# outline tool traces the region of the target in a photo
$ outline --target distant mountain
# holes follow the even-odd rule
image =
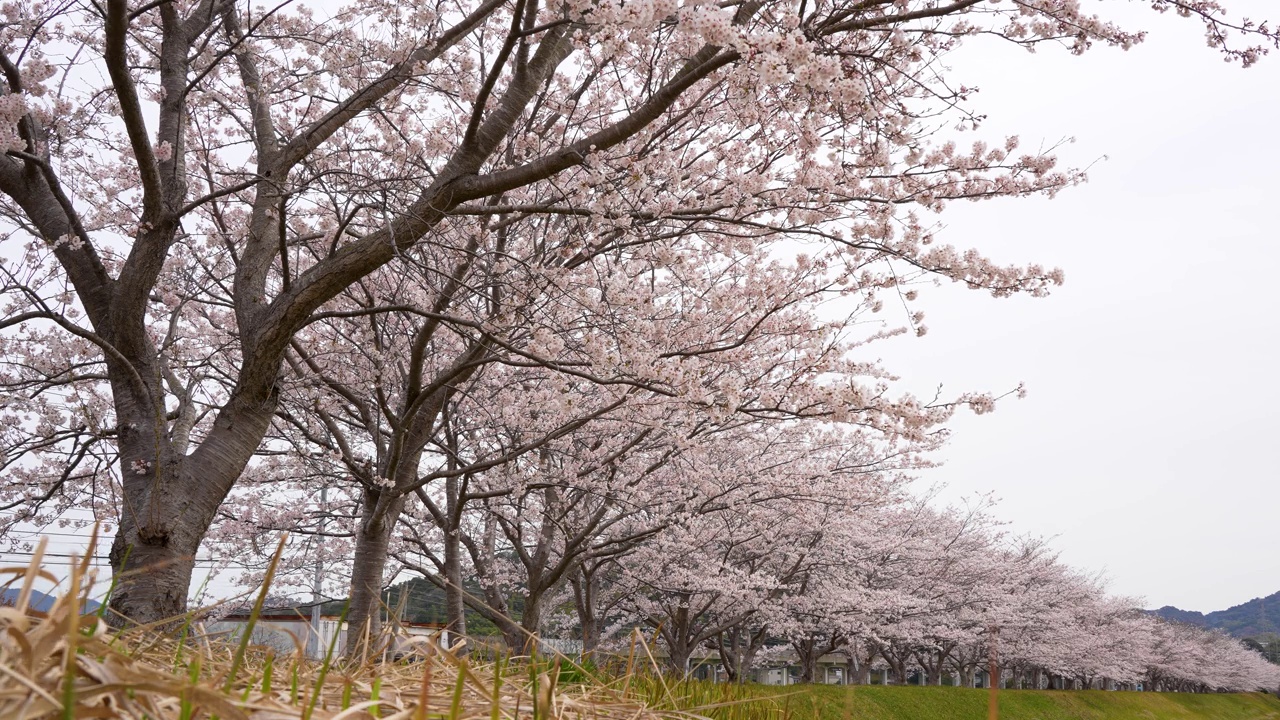
[[[1188,611],[1182,610],[1173,606],[1165,606],[1150,612],[1166,620],[1203,627],[1207,626],[1204,613],[1196,611]]]
[[[1182,610],[1171,606],[1166,606],[1151,612],[1165,619],[1213,629],[1220,629],[1235,637],[1244,638],[1254,638],[1269,634],[1280,634],[1280,591],[1265,598],[1256,598],[1248,602],[1223,610],[1204,614],[1199,612]]]
[[[33,590],[28,604],[31,609],[41,612],[48,612],[53,606],[56,596]],[[0,592],[0,605],[6,605],[11,606],[15,605],[20,594],[20,588],[7,588]],[[97,601],[88,600],[84,613],[96,612],[100,605]]]

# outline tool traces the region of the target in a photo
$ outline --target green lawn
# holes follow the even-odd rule
[[[756,697],[757,701],[709,710],[707,705],[728,700],[725,686],[695,686],[683,683],[674,693],[694,702],[682,705],[705,708],[700,712],[720,720],[986,720],[988,691],[964,688],[896,686],[794,686],[788,687],[748,686],[727,691],[738,698]],[[1193,694],[1086,691],[1023,691],[1007,690],[1000,693],[999,707],[1001,720],[1280,720],[1280,699],[1263,693],[1197,695]]]

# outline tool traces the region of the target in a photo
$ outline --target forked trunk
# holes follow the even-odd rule
[[[721,633],[717,640],[721,662],[730,681],[737,683],[746,683],[750,676],[750,671],[756,655],[763,646],[766,635],[765,628],[761,627],[752,633],[744,624],[739,624]]]
[[[122,625],[132,622],[143,624],[177,621],[187,610],[188,592],[197,553],[222,503],[251,458],[266,431],[275,407],[275,395],[255,403],[233,399],[219,414],[208,435],[194,453],[185,454],[185,446],[172,444],[165,436],[164,418],[157,420],[147,413],[144,403],[131,401],[122,388],[116,388],[117,415],[134,421],[122,422],[118,437],[123,495],[121,518],[109,555],[115,584],[109,604],[112,624]]]
[[[162,463],[159,469],[153,467],[151,461],[137,460],[132,473],[126,469],[124,476],[125,509],[109,555],[114,577],[119,578],[109,603],[117,624],[123,625],[130,621],[144,624],[178,618],[186,612],[189,588],[197,551],[209,524],[193,512],[182,513],[183,508],[173,502],[173,489],[185,487],[182,463],[173,461]]]
[[[809,638],[798,642],[793,642],[793,647],[797,653],[800,670],[799,682],[807,684],[815,682],[818,651],[816,639]]]

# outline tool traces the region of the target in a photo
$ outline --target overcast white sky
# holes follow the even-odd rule
[[[942,382],[948,391],[1004,390],[1026,380],[1028,398],[1002,402],[994,415],[959,417],[944,467],[925,474],[925,481],[947,483],[946,497],[991,491],[1002,500],[997,513],[1019,531],[1055,536],[1066,562],[1108,573],[1115,593],[1145,596],[1148,608],[1167,604],[1209,612],[1280,591],[1280,486],[1275,455],[1280,446],[1280,304],[1275,276],[1280,266],[1277,220],[1280,191],[1280,52],[1247,70],[1224,63],[1207,46],[1195,21],[1154,14],[1136,2],[1125,14],[1152,30],[1147,42],[1128,52],[1098,48],[1081,57],[1043,50],[1035,55],[992,44],[965,49],[953,66],[982,90],[973,104],[989,116],[987,134],[1020,133],[1025,147],[1075,137],[1066,152],[1078,166],[1108,156],[1091,168],[1089,183],[1052,199],[1015,200],[951,206],[944,215],[946,241],[1010,262],[1035,262],[1065,268],[1067,284],[1047,299],[998,299],[950,285],[923,294],[928,336],[895,340],[878,348],[887,365],[923,395]],[[1280,4],[1230,0],[1233,14],[1280,20]],[[1118,4],[1100,5],[1110,15]]]

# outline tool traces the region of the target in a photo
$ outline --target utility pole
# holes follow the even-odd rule
[[[327,509],[327,487],[323,487],[320,494],[320,508],[321,512],[316,543],[317,547],[313,580],[313,593],[310,624],[311,630],[308,640],[308,655],[314,659],[319,659],[324,651],[321,639],[321,615],[323,572],[323,564],[318,547],[323,541],[323,534],[325,529]],[[334,632],[340,632],[342,628],[338,628]]]

